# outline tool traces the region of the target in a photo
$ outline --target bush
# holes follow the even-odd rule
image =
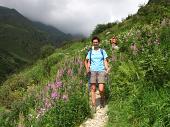
[[[116,22],[112,23],[102,24],[98,24],[94,30],[93,29],[92,36],[93,36],[103,32],[105,30],[112,27],[118,23]]]
[[[40,54],[41,58],[45,58],[50,55],[55,51],[55,47],[49,44],[50,45],[46,45],[41,48],[41,50]]]

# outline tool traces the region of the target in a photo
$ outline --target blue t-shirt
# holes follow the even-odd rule
[[[100,72],[105,70],[105,68],[103,58],[103,56],[105,60],[108,56],[105,50],[102,49],[103,50],[103,54],[102,56],[101,49],[99,49],[97,50],[92,50],[91,55],[91,62],[90,67],[90,71],[99,71]],[[87,55],[87,59],[89,59],[90,61],[90,50]]]

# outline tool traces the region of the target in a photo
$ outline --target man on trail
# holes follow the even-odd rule
[[[95,94],[96,90],[96,84],[100,85],[99,86],[100,97],[100,107],[103,108],[104,106],[104,91],[105,77],[109,70],[107,58],[108,56],[105,50],[99,48],[100,39],[96,36],[92,38],[92,44],[94,47],[93,49],[89,50],[85,60],[86,73],[89,74],[90,74],[91,93],[92,105],[93,109],[96,110],[96,98]]]
[[[113,62],[117,60],[116,53],[119,49],[117,41],[117,39],[114,35],[110,40],[110,42],[112,49],[112,60]]]
[[[110,43],[112,47],[112,50],[118,50],[119,48],[117,44],[117,40],[115,36],[114,36],[110,39]]]

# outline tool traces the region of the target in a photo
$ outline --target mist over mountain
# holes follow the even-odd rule
[[[8,75],[9,73],[14,71],[21,66],[25,65],[25,63],[31,63],[32,61],[40,56],[40,52],[42,47],[46,45],[52,45],[55,47],[59,47],[61,46],[68,41],[72,40],[74,38],[71,34],[66,34],[55,28],[51,26],[49,26],[39,22],[34,22],[28,19],[19,13],[17,10],[4,7],[0,6],[0,67],[2,72],[1,75]],[[6,66],[7,63],[12,66]]]

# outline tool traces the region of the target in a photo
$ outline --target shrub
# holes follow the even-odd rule
[[[46,45],[41,48],[41,50],[40,54],[41,58],[45,58],[50,55],[55,51],[55,47],[49,44],[50,45]]]

